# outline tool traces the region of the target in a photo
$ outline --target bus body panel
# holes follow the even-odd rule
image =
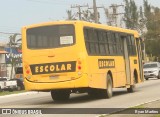
[[[101,56],[103,57],[88,57],[88,61],[89,71],[90,76],[91,76],[89,81],[89,86],[93,88],[100,88],[105,89],[106,87],[106,82],[107,74],[110,70],[114,79],[113,78],[114,87],[116,87],[125,86],[126,84],[126,77],[124,65],[124,61],[123,57],[117,57],[115,58],[111,56],[106,56],[108,57]],[[115,63],[114,62],[115,66],[116,67],[110,68],[103,68],[99,69],[101,63],[100,62],[98,63],[98,60],[100,60],[103,59],[102,60],[110,59],[114,59]],[[101,61],[102,62],[104,61]]]
[[[139,35],[134,31],[119,28],[115,28],[110,26],[103,26],[101,25],[78,21],[65,22],[61,21],[63,22],[50,23],[35,25],[23,28],[22,32],[23,38],[22,42],[23,44],[23,70],[25,81],[24,79],[26,90],[36,90],[36,91],[60,89],[86,88],[93,88],[106,89],[106,81],[107,73],[110,72],[112,73],[113,87],[125,87],[127,82],[126,75],[125,65],[125,61],[123,56],[112,56],[108,55],[104,56],[91,56],[87,53],[86,49],[83,27],[89,27],[98,29],[109,30],[123,33],[132,34],[136,37]],[[26,31],[31,28],[44,26],[49,25],[47,26],[54,25],[60,25],[62,24],[71,24],[75,26],[75,37],[76,41],[73,45],[60,48],[48,49],[33,50],[27,48],[26,37]],[[136,56],[129,56],[130,65],[131,81],[129,85],[133,85],[134,84],[133,80],[134,70],[137,70],[138,78],[138,83],[141,82],[140,76],[140,72],[138,64],[139,64],[138,57]],[[64,72],[64,69],[67,69],[67,65],[62,65],[62,62],[75,62],[75,70],[72,72]],[[43,73],[47,71],[47,66],[42,65],[45,64],[50,64],[50,63],[55,65],[55,69],[62,69],[55,73]],[[33,68],[35,72],[38,68],[38,72],[42,72],[42,73],[34,75],[31,72],[27,74],[27,70],[32,71],[31,68],[32,65],[41,65]],[[111,66],[107,69],[104,64],[110,64]],[[60,63],[61,65],[57,67],[55,63]],[[110,60],[110,63],[105,62]],[[42,67],[42,71],[40,71]]]
[[[29,49],[25,46],[23,46],[23,52],[24,50],[23,57],[23,65],[24,75],[27,80],[25,80],[26,88],[28,90],[42,90],[42,88],[40,87],[35,87],[37,86],[44,83],[44,85],[41,85],[45,90],[49,88],[44,88],[45,86],[47,87],[49,86],[52,90],[52,82],[53,84],[53,88],[69,88],[88,87],[88,77],[86,77],[86,73],[83,72],[86,71],[86,64],[85,59],[86,55],[84,51],[84,44],[83,40],[83,36],[82,31],[77,29],[82,25],[75,25],[75,33],[76,43],[79,43],[68,47],[56,48],[52,49],[34,49],[36,50]],[[75,64],[75,71],[71,72],[65,72],[68,66],[67,66],[69,62],[74,62]],[[48,70],[53,68],[53,64],[57,73],[51,73],[47,72]],[[23,30],[23,38],[26,38],[26,33],[27,28]],[[79,65],[78,62],[81,62],[80,67],[82,68],[79,70],[77,69]],[[23,39],[23,45],[27,45],[25,39]],[[31,73],[27,74],[27,70],[31,71],[29,72]],[[61,64],[58,66],[59,62]],[[31,67],[34,66],[32,70]],[[62,82],[66,82],[67,83],[62,83]],[[35,72],[33,75],[33,71]],[[34,83],[33,84],[33,85],[30,84]],[[48,86],[45,85],[49,84],[48,85]],[[56,24],[51,24],[54,25]],[[30,85],[27,84],[29,83]]]
[[[62,82],[55,83],[49,82],[51,83],[43,82],[44,83],[36,82],[31,82],[26,79],[24,80],[25,84],[25,90],[41,91],[49,91],[55,89],[69,89],[80,88],[84,88],[88,87],[88,76],[89,75],[85,74],[81,77],[77,78],[78,79]]]

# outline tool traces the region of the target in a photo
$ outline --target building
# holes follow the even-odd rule
[[[4,43],[0,43],[0,77],[8,77],[9,75],[7,71],[7,65],[5,61],[5,54],[9,53],[6,51],[5,50],[5,44]]]
[[[10,79],[15,77],[15,71],[16,67],[22,67],[22,51],[18,49],[14,48],[10,49],[12,48],[8,47],[7,48],[7,44],[0,43],[0,77],[8,77],[6,78]],[[14,66],[12,66],[12,61],[15,61]]]

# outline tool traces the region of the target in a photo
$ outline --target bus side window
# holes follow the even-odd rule
[[[86,49],[88,54],[90,54],[89,39],[88,34],[88,29],[86,27],[84,30],[84,36]]]
[[[136,51],[135,39],[133,35],[132,34],[131,39],[132,45],[133,55],[136,55],[137,54]]]
[[[127,40],[128,51],[130,57],[132,54],[132,47],[130,35],[128,35],[127,38],[126,42]]]
[[[94,41],[94,37],[93,33],[94,33],[93,29],[89,29],[88,32],[89,42],[90,50],[90,54],[93,55],[96,53]]]
[[[129,53],[130,56],[135,56],[136,55],[136,51],[135,40],[133,35],[128,35],[127,38],[127,42]]]
[[[104,32],[103,35],[104,35],[103,38],[104,36],[105,49],[107,55],[109,55],[109,41],[108,43],[109,37],[109,32]]]
[[[120,42],[121,50],[121,54],[124,55],[124,47],[122,46],[124,46],[122,38],[122,35],[120,33],[119,37],[120,35]]]
[[[99,43],[100,55],[106,55],[105,44],[105,32],[103,31],[98,31],[98,35]]]
[[[108,32],[108,38],[109,50],[109,54],[112,55],[114,54],[113,44],[112,33],[113,32]]]
[[[116,32],[112,33],[113,47],[114,55],[118,54],[117,53],[117,42],[116,33],[114,33]]]
[[[98,55],[100,54],[99,45],[98,32],[100,32],[96,29],[94,29],[94,34],[93,32],[94,37],[93,35],[94,39],[93,37],[95,49],[95,54]]]
[[[117,54],[119,55],[123,55],[123,54],[122,41],[120,37],[120,34],[118,33],[116,33],[117,46]]]

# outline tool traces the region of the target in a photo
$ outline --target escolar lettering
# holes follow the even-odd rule
[[[115,67],[115,63],[114,59],[99,59],[98,61],[98,65],[100,69],[105,68],[114,68]]]
[[[33,76],[35,74],[42,74],[53,73],[68,72],[74,72],[76,67],[76,62],[74,61],[70,61],[72,62],[65,62],[53,63],[39,64],[34,65],[30,65]]]
[[[60,71],[71,70],[71,64],[65,64],[67,65],[63,64],[61,65],[52,65],[48,66],[50,65],[43,66],[45,65],[41,66],[37,66],[35,67],[35,71],[36,73],[41,72],[46,72],[53,71],[51,72],[56,71]]]

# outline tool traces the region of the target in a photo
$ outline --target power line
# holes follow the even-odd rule
[[[99,23],[99,14],[97,9],[100,8],[105,8],[103,7],[97,7],[96,2],[96,0],[93,0],[93,8],[89,8],[89,9],[93,9],[94,11],[94,15],[95,23]]]
[[[4,32],[0,32],[0,34],[13,34],[22,35],[20,33],[16,33],[10,32],[11,33]]]
[[[81,9],[83,7],[88,7],[88,4],[86,5],[81,6],[83,5],[76,5],[72,6],[71,4],[71,8],[77,8],[78,9],[78,13],[79,19],[80,21],[82,19],[81,14],[82,14]]]
[[[12,35],[17,34],[17,37],[20,38],[21,38],[21,34],[20,33],[8,32],[4,32],[0,31],[0,42],[8,43],[9,41],[10,36],[14,36]]]
[[[125,13],[119,13],[117,12],[119,7],[124,7],[124,5],[111,4],[113,5],[109,6],[112,10],[112,14],[110,14],[112,17],[112,21],[109,22],[114,22],[117,27],[117,16],[120,15],[121,15]]]
[[[57,2],[54,2],[44,1],[36,0],[26,0],[32,2],[42,3],[45,4],[43,3],[53,5],[53,4],[56,5],[68,5],[67,1],[66,3],[57,1],[59,2],[55,1]]]

